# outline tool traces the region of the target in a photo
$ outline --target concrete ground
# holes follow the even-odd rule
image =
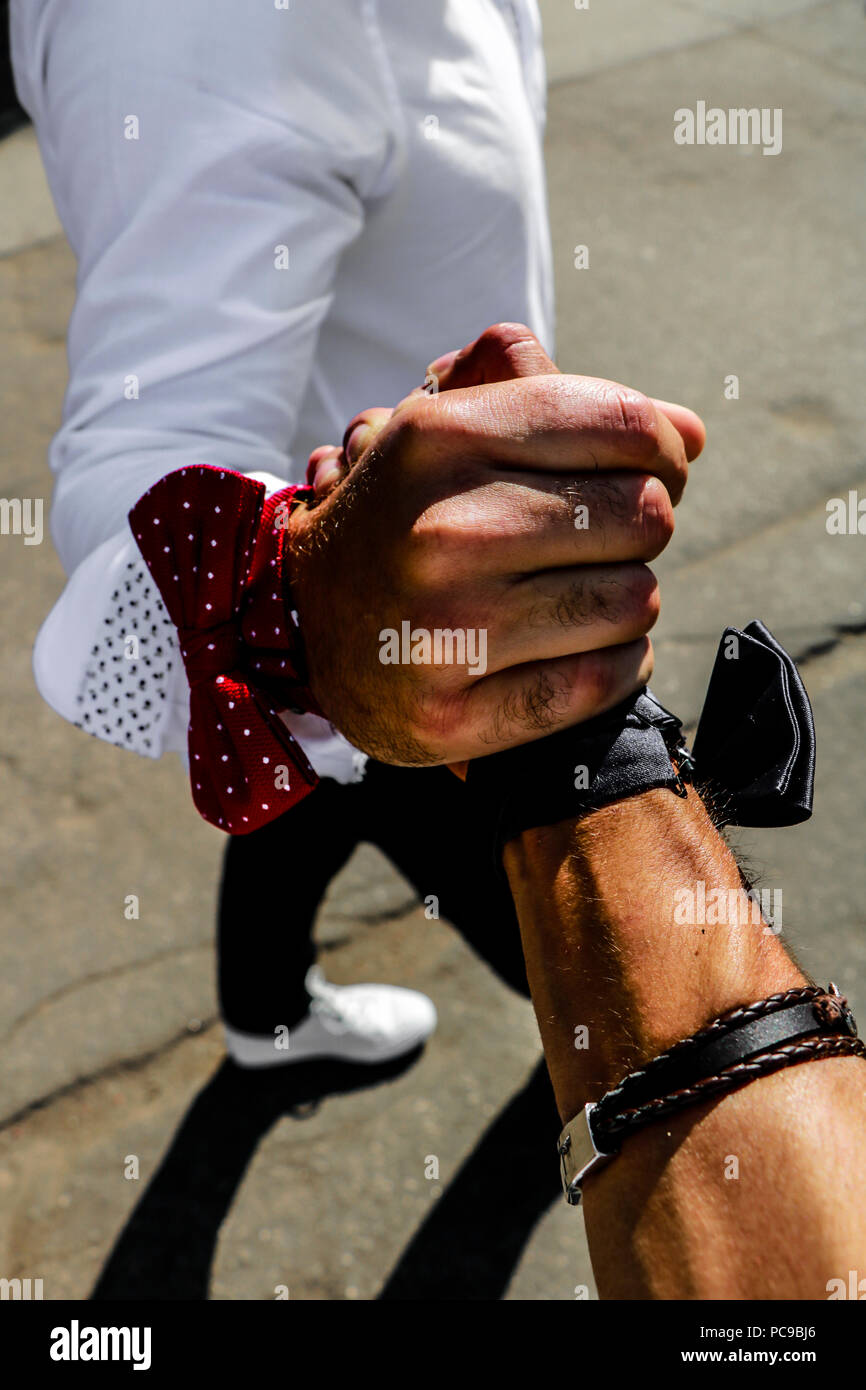
[[[222,839],[190,811],[181,766],[147,764],[71,729],[38,700],[28,663],[33,636],[63,584],[53,549],[0,538],[4,712],[0,730],[4,791],[0,859],[5,868],[0,937],[0,1276],[42,1278],[45,1299],[86,1298],[100,1277],[103,1296],[271,1300],[283,1286],[297,1299],[572,1299],[593,1287],[580,1216],[558,1199],[537,1033],[529,1006],[506,992],[445,924],[426,921],[411,892],[375,850],[363,848],[335,885],[318,927],[325,967],[334,980],[384,979],[425,989],[440,1009],[440,1031],[417,1063],[356,1091],[344,1074],[307,1071],[300,1080],[248,1078],[225,1063],[214,1000],[213,913]],[[862,871],[866,773],[866,537],[827,534],[827,499],[866,494],[864,446],[863,147],[866,101],[863,5],[850,0],[593,0],[542,0],[550,78],[548,156],[558,292],[560,364],[689,403],[706,418],[710,444],[694,471],[671,551],[658,563],[664,607],[657,638],[657,693],[694,719],[722,626],[760,616],[802,661],[819,731],[815,818],[799,828],[738,835],[765,886],[783,890],[785,931],[808,968],[839,983],[866,1017],[866,922]],[[48,497],[45,450],[59,419],[75,269],[46,193],[32,131],[23,129],[0,144],[0,388],[4,497]],[[775,158],[753,147],[676,146],[672,112],[696,104],[784,109],[784,145]],[[125,920],[127,894],[140,896],[140,920]],[[588,246],[589,268],[575,269],[575,246]],[[730,376],[739,378],[739,398],[725,398]]]

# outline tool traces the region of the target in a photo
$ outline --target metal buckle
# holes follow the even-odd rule
[[[595,1106],[588,1103],[565,1127],[561,1133],[558,1143],[563,1186],[566,1199],[571,1206],[580,1204],[582,1196],[582,1184],[588,1174],[609,1162],[617,1154],[603,1152],[597,1148],[593,1135],[590,1118]]]
[[[676,777],[676,781],[673,790],[679,797],[684,798],[688,797],[688,785],[693,779],[695,763],[693,757],[683,740],[674,746],[668,745],[669,754]]]

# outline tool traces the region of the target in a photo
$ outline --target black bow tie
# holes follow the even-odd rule
[[[711,798],[718,823],[749,826],[779,826],[800,823],[811,816],[815,761],[815,733],[810,703],[794,661],[763,624],[755,620],[743,631],[728,627],[721,638],[691,754],[682,737],[682,721],[665,709],[646,688],[600,716],[520,747],[471,762],[466,786],[495,820],[497,848],[526,829],[574,818],[629,796],[661,786],[684,796],[686,781],[692,781]]]

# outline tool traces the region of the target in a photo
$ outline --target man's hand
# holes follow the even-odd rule
[[[497,324],[463,352],[432,364],[427,390],[416,390],[392,411],[365,411],[349,425],[342,450],[323,448],[311,456],[310,474],[322,501],[294,514],[289,540],[294,552],[293,594],[304,637],[312,690],[329,719],[358,747],[387,762],[412,765],[460,761],[528,741],[598,713],[647,682],[653,664],[648,633],[658,614],[658,586],[647,565],[668,543],[689,463],[703,447],[703,426],[691,411],[652,400],[617,383],[559,373],[527,328]]]

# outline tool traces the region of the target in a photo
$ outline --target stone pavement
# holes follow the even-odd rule
[[[5,716],[0,724],[5,813],[0,820],[0,859],[5,869],[0,944],[0,1276],[43,1278],[45,1298],[86,1297],[104,1268],[103,1293],[230,1300],[273,1298],[283,1284],[294,1298],[570,1299],[592,1283],[579,1215],[557,1201],[535,1024],[527,1004],[508,994],[444,923],[431,922],[378,852],[364,847],[334,886],[318,927],[326,969],[333,979],[381,978],[427,990],[441,1011],[439,1032],[417,1064],[355,1092],[344,1074],[306,1076],[302,1083],[245,1078],[225,1064],[214,1004],[212,931],[221,839],[190,811],[181,766],[144,763],[70,729],[37,699],[28,660],[35,632],[63,583],[53,551],[9,534],[0,543]],[[802,658],[819,732],[817,811],[808,826],[738,836],[765,886],[783,890],[785,931],[808,968],[839,981],[866,1016],[866,926],[862,874],[866,644],[865,538],[826,532],[826,500],[865,492],[862,152],[866,106],[863,6],[851,0],[606,0],[542,2],[550,79],[548,153],[562,368],[615,378],[693,406],[706,418],[710,444],[694,470],[672,549],[658,563],[663,595],[654,686],[661,697],[694,719],[722,625],[759,616]],[[75,269],[45,190],[32,131],[24,129],[0,144],[0,380],[4,497],[48,497],[45,449],[59,418]],[[783,108],[784,145],[776,158],[749,146],[676,146],[672,113],[702,100],[709,106]],[[127,894],[140,896],[140,920],[123,917]],[[589,268],[574,268],[577,245],[588,247]],[[739,398],[725,399],[730,376],[739,378]],[[308,1105],[317,1088],[342,1092]]]

